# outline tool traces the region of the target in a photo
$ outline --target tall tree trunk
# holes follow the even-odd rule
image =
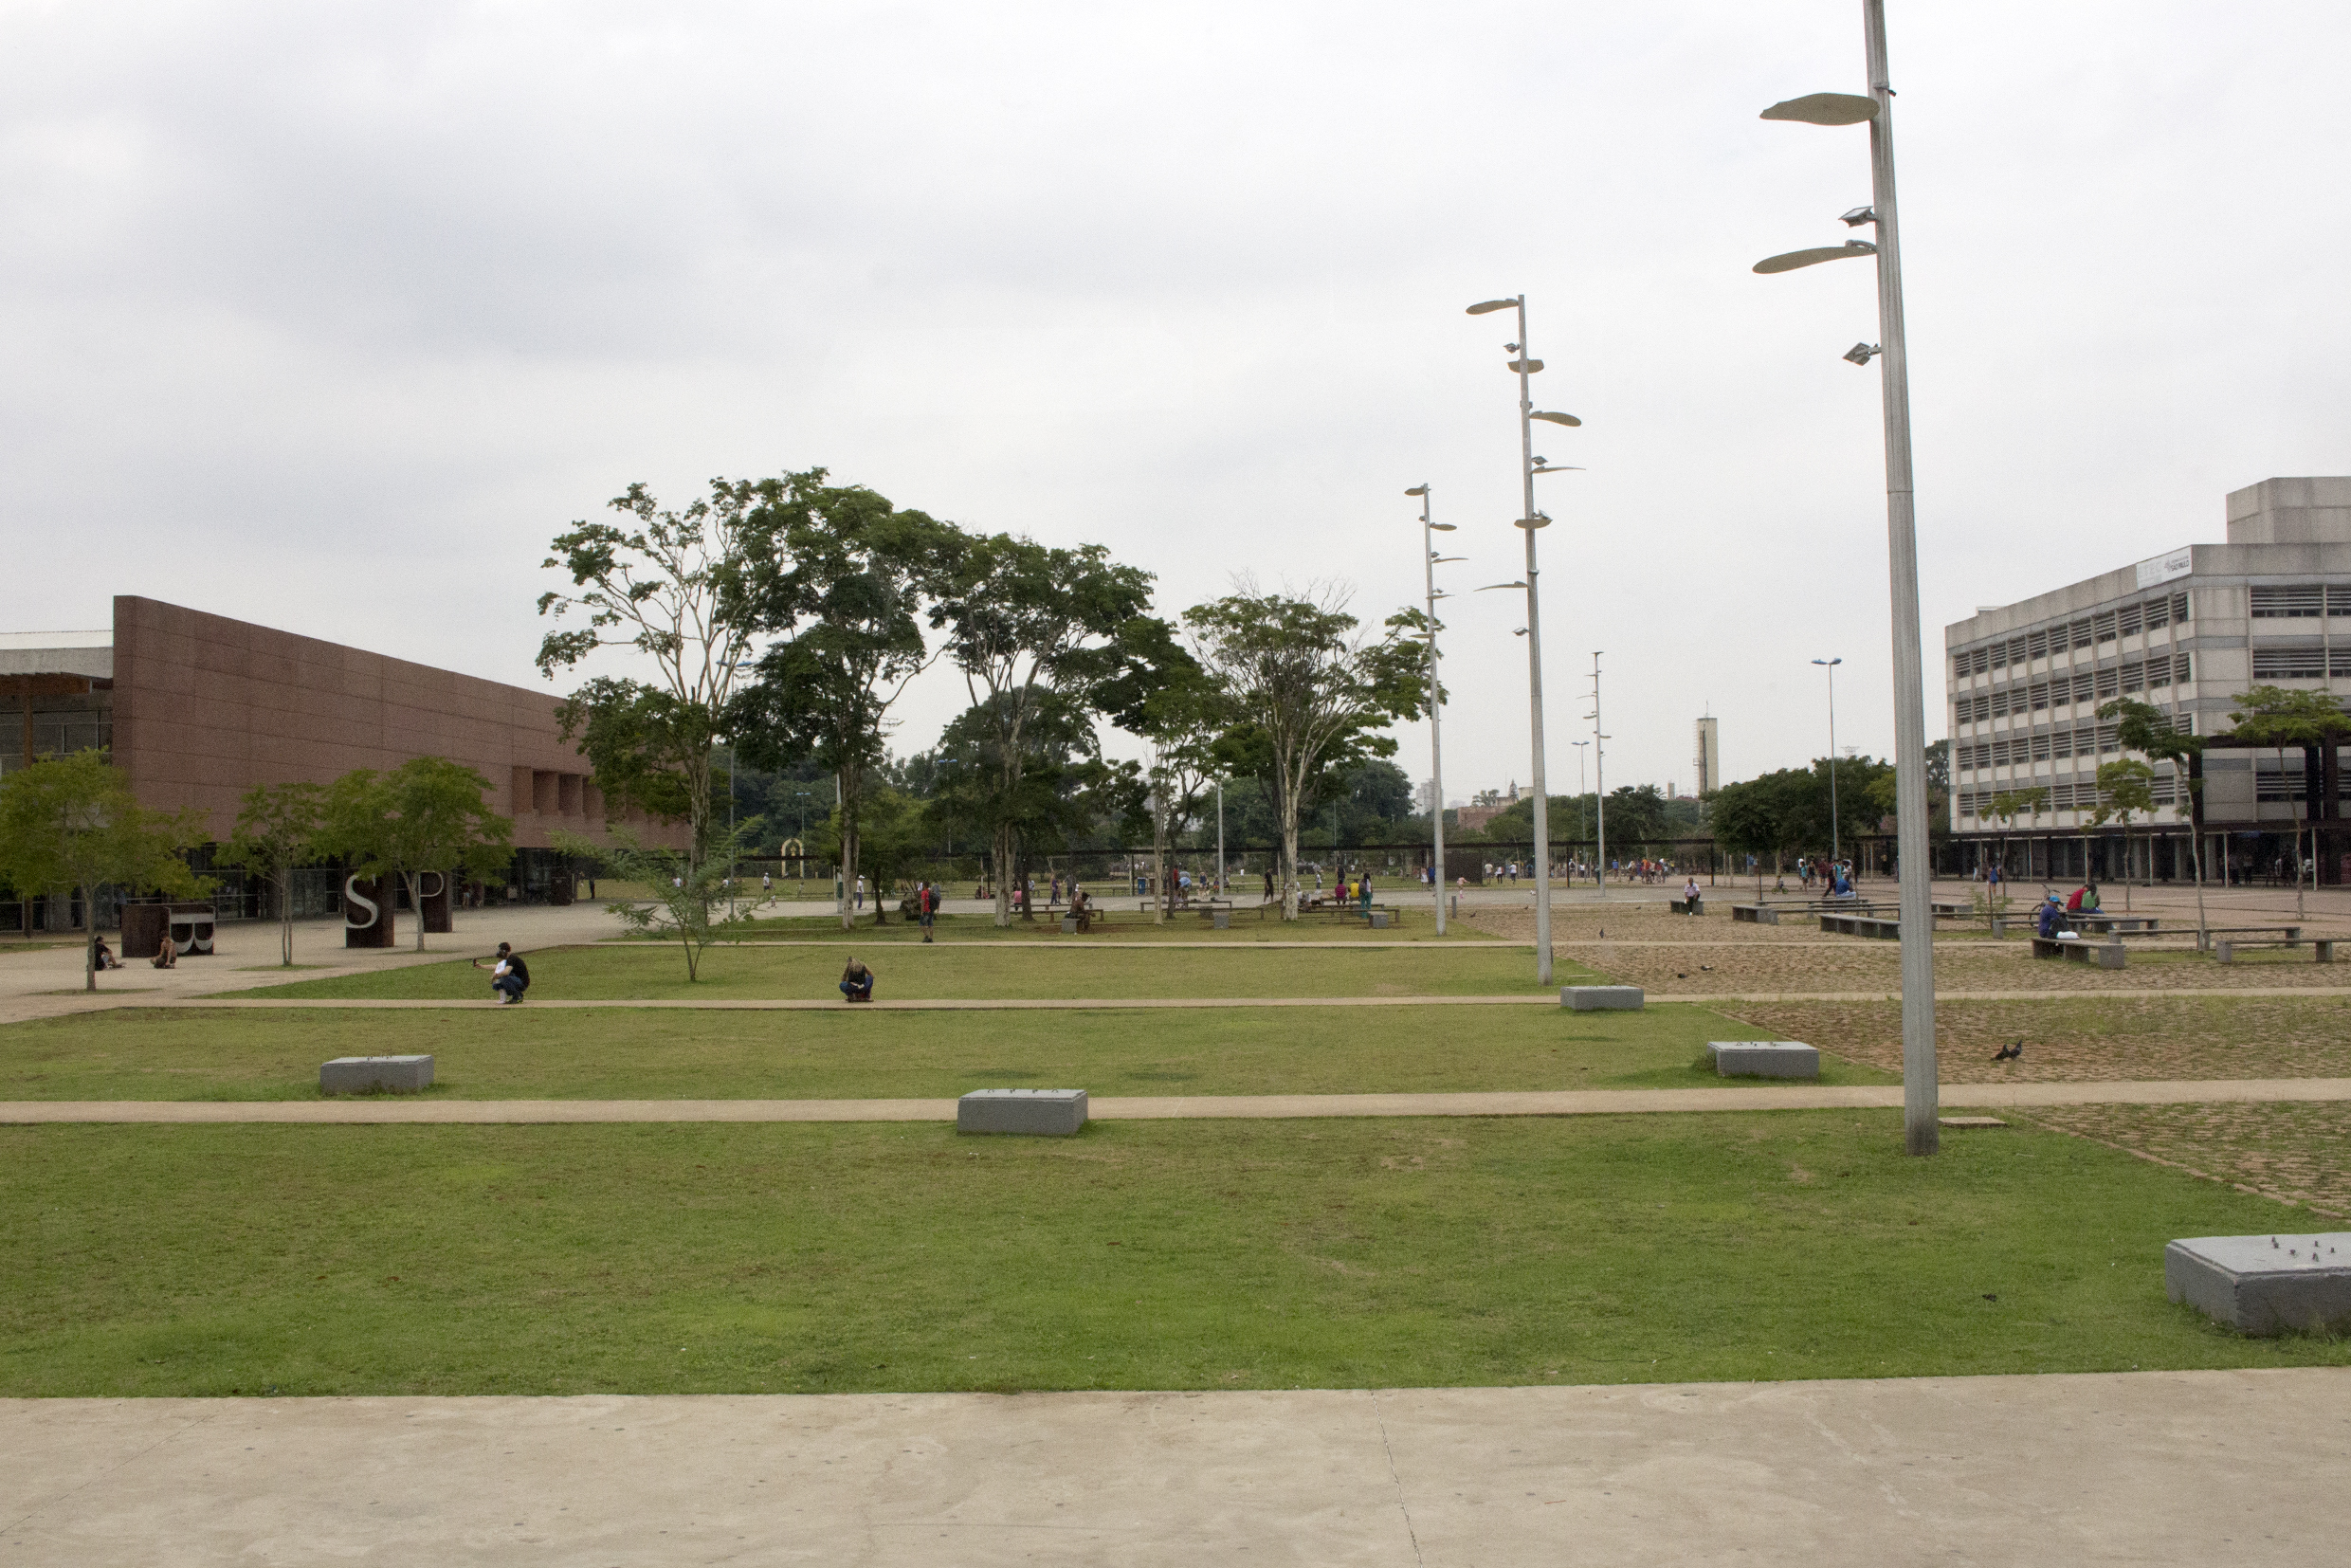
[[[291,890],[292,866],[288,866],[280,869],[277,889],[279,898],[282,942],[282,968],[293,966],[294,928]]]
[[[1163,800],[1160,807],[1153,811],[1155,897],[1153,901],[1155,925],[1164,924],[1170,916],[1172,896],[1167,872],[1167,837]]]
[[[1015,872],[1013,858],[1015,831],[1009,823],[998,823],[991,832],[991,865],[994,882],[994,924],[1000,929],[1009,928],[1011,921],[1011,893]]]
[[[862,767],[849,763],[841,769],[838,775],[842,812],[841,849],[842,856],[840,915],[842,928],[846,931],[855,929],[855,901],[861,844],[859,823],[862,799]]]
[[[1299,830],[1299,788],[1292,787],[1288,769],[1285,766],[1280,808],[1284,877],[1282,920],[1292,923],[1299,919],[1299,898],[1300,883],[1298,867]]]

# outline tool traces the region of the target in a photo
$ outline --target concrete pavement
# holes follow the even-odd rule
[[[29,1101],[0,1103],[0,1124],[121,1123],[130,1124],[483,1124],[708,1122],[952,1121],[957,1111],[954,1099],[847,1099],[465,1100],[370,1096],[317,1101]],[[1562,1116],[1901,1107],[1901,1085],[1728,1085],[1686,1088],[1221,1096],[1090,1097],[1092,1120],[1172,1120]],[[2073,1082],[1944,1085],[1939,1098],[1944,1106],[1991,1109],[2083,1104],[2351,1102],[2351,1078]]]
[[[1414,1568],[1740,1562],[1809,1568],[2205,1562],[2300,1568],[2342,1559],[2341,1490],[2351,1474],[2351,1370],[2292,1370],[1761,1383],[1294,1392],[677,1397],[31,1400],[0,1402],[0,1561],[86,1567],[314,1562],[603,1568],[611,1564],[789,1563],[898,1565],[1293,1563]]]

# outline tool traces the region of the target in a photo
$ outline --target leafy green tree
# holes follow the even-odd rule
[[[890,785],[869,784],[866,791],[857,831],[861,834],[860,863],[871,879],[875,895],[874,924],[887,924],[888,901],[904,882],[913,880],[922,867],[931,834],[924,802]],[[813,851],[839,860],[845,812],[836,808],[814,836]]]
[[[1026,754],[1011,767],[1000,756],[1010,727],[982,704],[957,717],[942,735],[925,822],[933,834],[988,845],[992,852],[1010,844],[1007,859],[991,862],[993,877],[1012,886],[1023,885],[1033,856],[1067,847],[1107,818],[1132,833],[1145,830],[1140,771],[1133,764],[1114,764],[1102,757],[1095,731],[1084,712],[1048,691],[1018,730],[1018,744]],[[999,908],[1008,907],[1009,891],[999,885]]]
[[[1762,856],[1779,849],[1781,826],[1769,791],[1755,780],[1720,785],[1708,801],[1716,841],[1727,849],[1756,856],[1757,898],[1762,900]]]
[[[2178,727],[2159,708],[2135,699],[2120,698],[2101,705],[2098,717],[2117,720],[2117,741],[2123,750],[2173,764],[2176,798],[2185,801],[2190,826],[2192,868],[2196,889],[2199,950],[2209,945],[2201,856],[2202,820],[2200,794],[2201,777],[2190,777],[2194,761],[2204,749],[2205,739]]]
[[[834,837],[841,872],[838,916],[845,930],[854,923],[850,891],[863,867],[865,816],[869,779],[886,766],[890,709],[908,685],[938,656],[925,644],[920,616],[947,591],[972,541],[962,532],[920,511],[899,508],[869,487],[828,485],[824,469],[814,469],[760,483],[758,503],[747,517],[741,598],[752,626],[771,640],[728,720],[743,754],[756,766],[780,769],[807,757],[834,775],[839,818]]]
[[[2287,747],[2318,748],[2338,745],[2351,730],[2351,720],[2332,694],[2264,684],[2254,686],[2233,699],[2236,706],[2231,716],[2236,738],[2277,749],[2282,779]],[[2288,801],[2293,822],[2298,920],[2305,915],[2302,793],[2296,791]]]
[[[2093,826],[2103,826],[2109,821],[2119,822],[2123,833],[2125,855],[2124,895],[2126,911],[2131,907],[2131,878],[2127,871],[2130,858],[2130,828],[2134,817],[2150,818],[2155,809],[2152,786],[2155,772],[2147,763],[2132,757],[2099,765],[2095,777],[2100,799],[2091,819]]]
[[[61,896],[82,890],[86,991],[96,991],[97,900],[100,889],[109,884],[130,890],[154,888],[175,900],[208,893],[213,883],[193,873],[183,857],[186,849],[210,836],[205,811],[193,807],[174,813],[147,810],[137,801],[128,775],[97,749],[46,757],[0,778],[0,879],[27,895],[39,891]]]
[[[2012,789],[1996,793],[1984,808],[1985,815],[2000,826],[1998,863],[2005,871],[2007,840],[2018,816],[2033,817],[2047,807],[2051,793],[2046,785]],[[1991,910],[1987,900],[1988,918]]]
[[[577,736],[606,800],[688,825],[690,854],[699,858],[711,835],[712,748],[725,734],[725,717],[752,635],[741,589],[746,516],[763,495],[756,483],[713,480],[710,496],[679,512],[667,511],[638,483],[608,504],[628,522],[579,522],[554,539],[544,568],[568,572],[576,593],[547,593],[538,599],[538,613],[559,621],[576,610],[586,623],[547,632],[536,662],[549,679],[604,648],[629,648],[651,664],[655,682],[606,676],[588,682],[556,709],[566,739]]]
[[[1427,617],[1412,610],[1390,616],[1380,636],[1361,634],[1340,589],[1311,586],[1303,595],[1265,593],[1244,577],[1232,595],[1185,611],[1200,664],[1220,685],[1231,709],[1254,726],[1266,751],[1281,829],[1284,877],[1283,912],[1285,921],[1298,919],[1298,851],[1301,805],[1333,751],[1394,722],[1414,720],[1426,712],[1427,664],[1424,647],[1412,634],[1424,630]]]
[[[699,980],[699,963],[720,926],[713,910],[733,899],[731,868],[755,828],[748,822],[706,844],[700,854],[648,844],[633,830],[618,825],[608,829],[610,842],[602,845],[563,830],[554,833],[555,846],[573,857],[601,866],[611,877],[647,887],[645,898],[611,901],[608,908],[629,930],[680,944],[691,984]]]
[[[1001,534],[973,541],[958,565],[951,593],[931,611],[931,625],[947,634],[948,649],[974,701],[966,716],[994,731],[979,753],[995,771],[993,787],[998,802],[987,809],[996,887],[996,924],[1009,925],[1020,821],[1033,803],[1022,787],[1032,750],[1024,738],[1029,725],[1053,707],[1076,716],[1098,712],[1114,699],[1138,707],[1143,693],[1130,689],[1137,650],[1120,633],[1147,613],[1153,577],[1142,569],[1117,564],[1103,547],[1049,548],[1026,538]]]
[[[280,919],[282,967],[291,967],[294,960],[294,908],[292,874],[296,867],[318,857],[316,842],[323,823],[325,790],[314,782],[297,781],[255,787],[243,797],[231,839],[214,855],[218,864],[243,867],[264,877],[274,889]]]
[[[488,781],[476,770],[444,757],[418,756],[385,773],[361,768],[342,776],[326,789],[316,844],[321,853],[346,859],[355,875],[372,880],[397,875],[407,888],[416,919],[416,950],[425,951],[422,885],[426,874],[451,876],[462,870],[483,876],[497,875],[511,860],[512,822],[487,807]]]

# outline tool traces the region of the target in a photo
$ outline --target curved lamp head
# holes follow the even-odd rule
[[[1467,561],[1467,557],[1457,557],[1438,556],[1431,556],[1431,564]]]
[[[1480,588],[1475,592],[1482,592],[1511,589],[1522,590],[1527,586],[1523,581],[1513,581],[1507,583],[1489,585]]]
[[[1817,247],[1781,254],[1758,262],[1751,270],[1758,274],[1777,274],[1831,261],[1876,254],[1877,247],[1867,241],[1850,240],[1840,246]]]
[[[1829,666],[1841,665],[1842,661],[1841,656],[1825,660],[1816,659],[1810,662],[1816,665]]]
[[[1532,411],[1529,416],[1533,419],[1567,427],[1580,427],[1582,422],[1578,417],[1565,413],[1546,411]]]
[[[1544,368],[1545,362],[1538,358],[1526,358],[1508,361],[1506,368],[1513,372],[1539,373]]]
[[[1485,314],[1499,310],[1516,308],[1520,302],[1516,298],[1487,301],[1468,307],[1466,313],[1473,316]]]
[[[1430,522],[1426,526],[1431,530],[1436,532],[1450,532],[1456,530],[1457,524]]]
[[[1405,493],[1408,497],[1427,497],[1430,492],[1430,487],[1426,483],[1406,489]]]
[[[1759,118],[1768,120],[1782,120],[1829,126],[1840,126],[1865,122],[1878,117],[1879,105],[1873,98],[1823,91],[1778,102],[1761,112]]]

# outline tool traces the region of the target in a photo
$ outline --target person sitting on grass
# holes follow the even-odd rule
[[[161,939],[158,950],[151,963],[157,969],[175,969],[178,948],[167,930]]]
[[[99,970],[116,969],[121,967],[118,960],[104,939],[100,937],[96,940],[94,954],[94,965]]]
[[[496,952],[491,985],[501,1006],[519,1003],[531,981],[526,963],[506,942],[501,942]],[[472,967],[479,969],[483,967],[482,959],[471,960]]]
[[[871,1001],[875,979],[874,974],[863,961],[850,957],[838,987],[848,1003],[864,1003]]]

